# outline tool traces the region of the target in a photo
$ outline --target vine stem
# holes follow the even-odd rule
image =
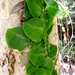
[[[46,55],[48,55],[49,50],[48,46],[49,46],[48,36],[46,28],[44,28],[44,46],[46,50]]]

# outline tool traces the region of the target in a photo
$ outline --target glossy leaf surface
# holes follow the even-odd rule
[[[33,18],[23,23],[23,28],[25,35],[33,41],[36,42],[40,42],[43,36],[42,37],[43,33],[43,23],[41,19],[37,18]]]
[[[6,33],[6,41],[9,46],[10,47],[14,49],[19,49],[17,50],[22,51],[28,44],[29,46],[29,41],[27,37],[25,35],[22,29],[22,27],[16,27],[14,28],[8,29]]]
[[[30,12],[33,17],[37,17],[41,15],[43,6],[43,4],[42,0],[27,0],[27,4]]]

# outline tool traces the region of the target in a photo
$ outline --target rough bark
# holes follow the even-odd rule
[[[21,8],[21,2],[24,0],[1,0],[0,3],[0,7],[2,8],[2,4],[3,5],[3,8],[5,9],[1,9],[1,12],[0,15],[2,15],[0,18],[0,75],[25,75],[25,74],[24,70],[25,66],[21,66],[20,62],[20,58],[19,58],[21,55],[22,54],[17,51],[13,51],[9,48],[8,47],[6,43],[5,37],[6,31],[8,28],[12,28],[18,26],[22,25],[21,24],[21,16],[23,15],[21,15],[23,11]],[[27,52],[25,56],[27,57]],[[26,62],[29,60],[24,61]],[[25,62],[24,65],[26,64]],[[1,3],[5,3],[3,4]]]
[[[57,46],[58,48],[58,39],[59,41],[58,36],[58,29],[57,22],[57,18],[55,17],[53,21],[53,27],[51,33],[49,35],[49,42]],[[56,57],[54,61],[55,66],[54,64],[56,70],[57,70],[58,75],[60,75],[60,58],[61,60],[60,56],[59,49],[58,49]]]

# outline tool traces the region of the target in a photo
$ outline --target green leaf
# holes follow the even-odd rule
[[[30,50],[35,50],[41,47],[43,47],[43,41],[39,42],[35,42],[37,43],[33,42],[31,43]]]
[[[25,4],[24,9],[24,16],[26,19],[27,21],[30,17],[31,19],[31,15],[27,6],[27,4]]]
[[[44,0],[47,6],[52,5],[54,1],[55,0]]]
[[[34,72],[39,68],[35,66],[30,63],[30,65],[29,63],[26,67],[26,74],[30,74],[30,75],[34,73]]]
[[[48,69],[49,69],[51,75],[52,73],[54,68],[52,60],[48,57],[47,57],[44,62],[44,67]]]
[[[53,70],[52,75],[58,75],[56,70]]]
[[[46,5],[46,4],[43,0],[43,6],[45,9]]]
[[[45,25],[47,31],[51,26],[53,21],[53,20],[54,19],[47,14],[49,13],[43,13],[41,16],[41,18]]]
[[[58,5],[55,1],[51,1],[51,2],[47,4],[46,11],[47,9],[48,13],[49,16],[54,18],[54,17],[57,13],[59,9],[58,6]]]
[[[30,12],[33,17],[37,17],[41,15],[43,7],[43,3],[42,0],[37,1],[39,0],[27,0],[27,4]]]
[[[51,32],[53,27],[53,26],[52,24],[51,26],[47,31],[48,36]]]
[[[44,62],[46,54],[46,50],[44,49],[35,49],[37,50],[32,50],[34,51],[30,52],[29,57],[30,60],[33,65],[37,66],[41,66]]]
[[[49,56],[51,58],[55,57],[57,52],[57,46],[52,44],[50,44]]]
[[[31,51],[31,53],[38,54],[39,55],[40,54],[44,54],[45,56],[46,50],[44,48],[40,47],[41,48],[37,48],[36,50]]]
[[[22,27],[14,27],[16,28],[11,28],[7,30],[6,35],[6,41],[9,47],[13,48],[14,49],[19,49],[17,50],[22,51],[28,44],[29,46],[29,40],[25,35],[22,29]]]
[[[51,75],[50,71],[47,69],[43,68],[39,68],[33,75]]]
[[[28,38],[35,42],[40,42],[41,41],[43,36],[42,37],[43,33],[43,23],[41,19],[37,18],[33,18],[23,23],[23,28],[24,32]]]

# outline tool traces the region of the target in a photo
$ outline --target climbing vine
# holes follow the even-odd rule
[[[27,75],[40,75],[38,74],[43,75],[57,75],[57,73],[55,69],[54,68],[53,59],[55,58],[57,51],[57,46],[50,43],[49,43],[48,39],[48,35],[49,35],[52,29],[52,24],[53,20],[59,9],[58,8],[58,4],[53,0],[27,0],[25,1],[24,12],[24,16],[26,20],[26,21],[22,23],[22,26],[17,27],[8,29],[6,33],[6,41],[9,47],[13,49],[16,49],[21,52],[22,51],[28,46],[29,46],[31,51],[30,50],[29,57],[29,61],[30,61],[28,65],[26,67],[26,71]]]

